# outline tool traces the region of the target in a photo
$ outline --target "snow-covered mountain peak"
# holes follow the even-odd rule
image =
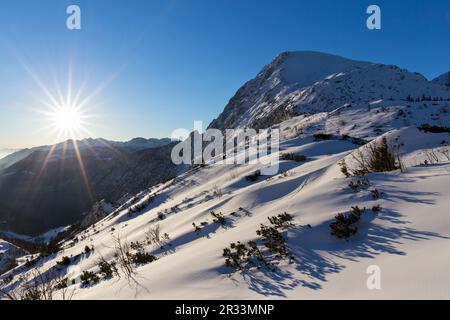
[[[338,56],[319,52],[309,51],[297,51],[295,52],[285,52],[278,56],[274,61],[277,61],[280,66],[282,79],[286,82],[291,84],[295,84],[300,87],[309,86],[326,77],[338,73],[345,72],[366,67],[371,63],[351,60]]]
[[[355,69],[360,69],[371,65],[370,63],[354,61],[337,56],[318,52],[308,51],[298,51],[294,52],[284,52],[280,54],[267,65],[262,70],[255,78],[249,81],[237,91],[234,97],[230,100],[223,113],[211,123],[209,127],[221,129],[230,128],[234,128],[254,125],[254,121],[262,111],[261,105],[269,104],[290,92],[301,89],[329,76],[338,73],[348,72]],[[266,109],[263,113],[270,112],[273,110]]]
[[[450,87],[450,71],[445,73],[431,81],[433,83],[445,86]]]
[[[355,61],[332,55],[316,52],[286,52],[279,55],[269,64],[252,80],[241,87],[225,108],[222,114],[211,123],[209,127],[219,129],[251,127],[257,129],[266,128],[301,114],[313,114],[332,110],[347,104],[361,103],[365,104],[378,100],[404,101],[421,99],[446,100],[450,97],[450,90],[437,81],[429,82],[425,77],[418,73],[413,73],[396,66]]]

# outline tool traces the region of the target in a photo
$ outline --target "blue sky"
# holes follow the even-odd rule
[[[1,0],[0,8],[0,148],[33,146],[55,142],[56,134],[47,129],[49,120],[35,110],[43,107],[40,102],[45,96],[30,74],[34,74],[56,95],[58,82],[64,91],[67,80],[69,63],[72,67],[74,90],[84,83],[84,93],[90,93],[101,84],[106,84],[86,107],[86,113],[93,115],[87,128],[90,132],[79,137],[91,136],[117,140],[126,140],[136,136],[153,137],[169,136],[175,128],[192,128],[194,120],[202,120],[206,125],[221,112],[229,99],[242,84],[251,78],[278,53],[288,50],[312,50],[328,52],[356,59],[398,65],[432,78],[450,69],[450,0],[421,1],[417,0],[402,1],[326,0],[307,1],[297,0],[128,0]],[[371,4],[378,4],[382,10],[382,31],[369,31],[366,27],[366,8]],[[69,31],[66,27],[66,7],[71,4],[78,4],[82,11],[82,30]]]

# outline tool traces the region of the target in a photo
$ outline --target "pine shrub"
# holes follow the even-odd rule
[[[283,229],[294,226],[293,225],[292,222],[293,218],[292,216],[285,212],[281,214],[280,214],[277,216],[273,216],[268,218],[269,222],[277,228],[279,229]]]
[[[284,160],[299,162],[303,162],[307,160],[307,157],[303,155],[299,155],[292,153],[285,153],[281,155],[281,159]]]
[[[261,175],[261,171],[259,170],[257,170],[257,171],[250,175],[246,176],[246,180],[252,182],[254,182],[258,180],[258,179]]]
[[[83,271],[83,272],[80,277],[81,283],[84,285],[90,285],[91,283],[96,284],[100,281],[100,278],[94,273],[90,271]]]
[[[333,139],[332,138],[332,135],[323,133],[315,133],[317,134],[313,134],[315,135],[313,136],[316,141],[329,140]]]
[[[118,274],[118,270],[116,266],[116,262],[112,261],[113,262],[106,262],[108,261],[101,259],[103,260],[99,261],[98,265],[100,273],[101,274],[106,278],[110,278],[111,277],[115,274]]]
[[[356,234],[358,229],[355,225],[360,219],[364,209],[360,209],[357,205],[356,207],[352,207],[350,214],[346,215],[341,213],[335,216],[335,221],[330,224],[331,235],[335,236],[340,239],[346,239]]]

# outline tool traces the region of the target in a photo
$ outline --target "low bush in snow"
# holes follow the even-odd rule
[[[425,132],[434,133],[450,133],[450,127],[443,126],[439,126],[426,124],[422,124],[422,125],[418,127],[418,129]]]
[[[347,178],[351,177],[351,173],[350,173],[346,163],[345,160],[343,160],[338,163],[339,167],[340,165],[341,171]]]
[[[192,224],[195,232],[198,233],[202,230],[202,227],[197,225],[194,221]]]
[[[329,134],[321,133],[315,133],[317,134],[313,134],[315,135],[313,136],[316,141],[329,140],[331,140],[333,136]]]
[[[362,189],[366,188],[370,186],[370,181],[367,179],[360,179],[356,181],[357,182],[351,181],[348,186],[349,186],[350,190],[351,188],[354,192],[358,192]]]
[[[378,200],[381,196],[382,193],[377,189],[374,189],[370,191],[373,198],[373,199]]]
[[[246,176],[246,180],[252,182],[254,182],[258,180],[258,179],[261,175],[261,171],[259,170],[256,171],[256,172],[250,175]]]
[[[100,280],[100,278],[94,273],[90,271],[83,271],[80,277],[81,283],[84,285],[97,284]]]
[[[292,153],[285,153],[281,155],[281,159],[284,160],[299,162],[303,162],[307,160],[307,157],[303,155],[299,155]]]
[[[98,263],[99,271],[105,278],[108,278],[113,277],[114,274],[118,275],[120,277],[118,270],[116,266],[116,262],[115,261],[109,262],[107,261],[103,258],[101,258]]]
[[[65,256],[64,256],[61,261],[57,261],[57,264],[64,266],[69,266],[71,263],[71,259],[69,257]]]
[[[223,257],[225,257],[225,265],[230,268],[237,270],[243,270],[248,268],[249,260],[251,256],[249,252],[249,248],[244,244],[238,242],[236,243],[231,243],[229,248],[225,248],[223,251]]]
[[[276,227],[270,226],[261,225],[259,230],[256,231],[257,235],[261,237],[264,245],[268,250],[271,255],[273,255],[273,258],[281,260],[282,259],[291,257],[288,251],[286,244],[286,240],[282,234],[278,230]]]
[[[213,211],[211,211],[211,214],[213,218],[213,222],[222,225],[222,226],[226,224],[226,220],[225,216],[221,213],[216,213]]]
[[[137,265],[139,265],[151,263],[157,260],[157,259],[155,256],[151,255],[144,251],[137,251],[137,252],[130,254],[131,261]]]
[[[225,265],[230,268],[236,271],[240,271],[255,267],[259,268],[264,266],[269,267],[272,271],[276,271],[272,263],[286,259],[292,260],[295,258],[289,252],[286,243],[286,239],[279,230],[292,226],[292,217],[286,213],[284,213],[277,216],[269,217],[270,227],[262,224],[256,232],[259,238],[255,241],[250,241],[246,244],[241,242],[231,243],[229,248],[223,249],[223,256],[225,259]]]
[[[280,229],[284,229],[293,226],[293,223],[291,222],[293,219],[293,217],[287,213],[285,212],[281,214],[280,214],[277,216],[273,216],[268,218],[269,222],[277,228]]]
[[[165,218],[165,214],[161,211],[160,210],[157,214],[158,219],[160,220],[164,220]]]
[[[364,151],[360,150],[352,154],[353,158],[357,164],[356,168],[351,171],[355,175],[362,175],[375,172],[387,172],[396,170],[401,168],[401,162],[399,157],[395,154],[393,150],[389,145],[385,136],[378,142],[374,142],[366,146]]]
[[[352,208],[350,214],[346,215],[341,213],[335,216],[335,221],[330,224],[331,235],[335,236],[341,239],[346,239],[356,234],[357,232],[357,227],[355,224],[360,220],[361,216],[365,209],[361,209],[357,206]]]
[[[377,205],[372,207],[372,211],[375,213],[377,213],[381,212],[382,209],[380,205]]]

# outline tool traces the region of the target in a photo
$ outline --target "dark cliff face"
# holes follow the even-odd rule
[[[171,161],[171,151],[173,144],[160,147],[140,150],[129,148],[101,147],[88,148],[80,149],[81,163],[75,150],[58,151],[48,158],[48,151],[35,151],[31,155],[0,172],[0,228],[7,229],[20,233],[36,235],[53,228],[74,223],[98,201],[104,199],[112,204],[126,193],[135,193],[158,183],[176,174],[177,168]]]

